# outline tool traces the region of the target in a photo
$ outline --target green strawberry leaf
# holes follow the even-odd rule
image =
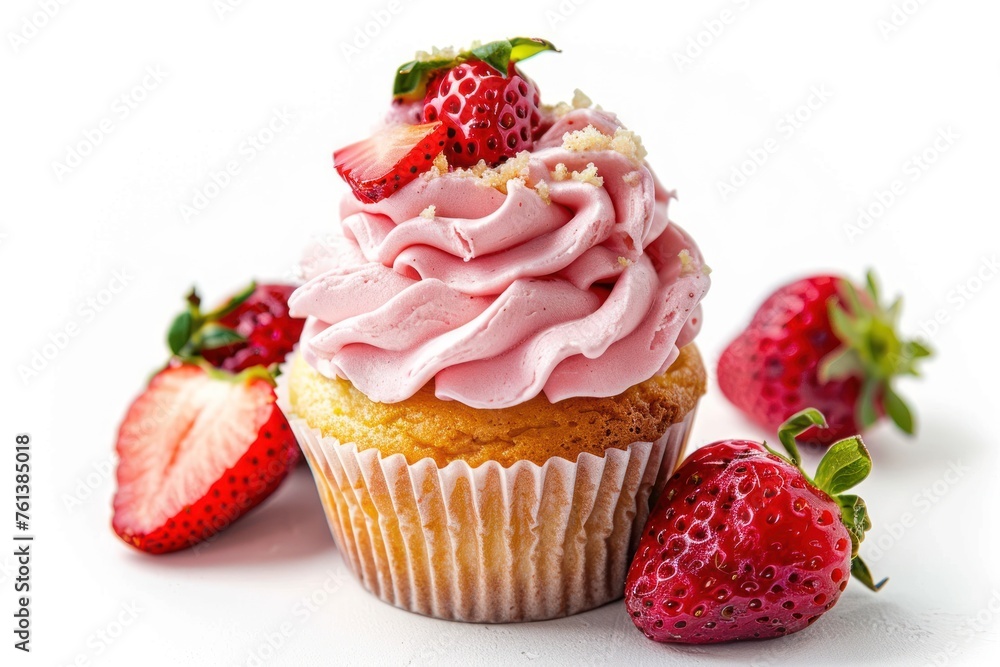
[[[201,299],[194,287],[186,297],[187,309],[176,317],[171,324],[167,336],[167,342],[172,354],[185,359],[200,355],[203,350],[209,350],[245,341],[245,338],[233,330],[217,323],[218,319],[232,312],[247,300],[257,288],[255,281],[234,295],[219,307],[207,314],[200,311]]]
[[[402,65],[397,72],[393,86],[393,98],[411,101],[422,99],[426,92],[426,88],[431,72],[452,66],[455,60],[450,59],[434,59],[436,60],[419,61],[415,60]]]
[[[168,331],[167,342],[172,353],[179,356],[189,341],[194,329],[193,317],[190,311],[185,310],[174,319]]]
[[[856,348],[864,343],[864,338],[862,333],[858,330],[852,317],[835,301],[831,300],[828,307],[828,311],[831,327],[838,338],[851,348]]]
[[[865,311],[865,307],[862,303],[857,289],[851,281],[843,279],[839,281],[838,289],[841,297],[848,306],[851,313],[854,315]]]
[[[893,332],[898,325],[901,315],[903,300],[901,296],[895,299],[892,303],[885,311],[886,316],[891,324],[891,328]]]
[[[863,369],[857,354],[851,347],[842,346],[822,359],[817,370],[818,378],[822,384],[834,380],[845,379],[849,377],[862,375]]]
[[[850,280],[842,279],[837,283],[837,297],[831,298],[828,304],[828,312],[831,329],[853,356],[842,350],[837,350],[821,361],[817,376],[822,383],[852,375],[863,378],[862,392],[855,407],[856,419],[861,428],[868,428],[880,418],[879,401],[883,402],[885,411],[898,427],[906,433],[913,433],[915,420],[908,407],[888,388],[894,378],[901,375],[919,376],[918,361],[932,355],[932,351],[920,341],[903,339],[898,330],[903,300],[897,297],[887,308],[882,305],[880,289],[874,272],[868,271],[863,294]]]
[[[522,61],[544,51],[560,51],[549,41],[533,38],[518,37],[507,40],[499,40],[480,45],[470,50],[463,50],[451,57],[438,57],[431,59],[421,59],[408,62],[398,68],[393,85],[393,98],[412,102],[421,99],[425,96],[428,82],[435,71],[449,68],[471,59],[484,62],[503,76],[507,76],[509,64]]]
[[[239,343],[246,342],[246,338],[238,333],[234,330],[214,322],[210,322],[203,326],[199,332],[199,344],[198,346],[200,350],[211,350]]]
[[[872,527],[865,502],[855,494],[844,494],[834,497],[841,509],[842,520],[850,535],[852,543],[852,556],[857,556],[859,547],[864,538],[866,532]]]
[[[868,270],[866,274],[866,281],[867,291],[873,302],[877,305],[880,301],[880,292],[878,287],[876,275],[873,270]]]
[[[871,590],[877,593],[887,583],[888,579],[887,577],[875,583],[870,571],[864,561],[859,557],[854,557],[851,562],[851,575]]]
[[[895,424],[905,433],[910,435],[914,434],[915,430],[914,420],[911,411],[904,400],[896,393],[890,385],[886,385],[884,392],[884,404],[887,413]]]
[[[482,45],[475,48],[469,52],[474,58],[482,61],[494,69],[503,76],[507,76],[512,50],[511,42],[507,40],[501,40]]]
[[[856,417],[862,428],[867,428],[874,424],[878,419],[878,414],[876,405],[881,383],[878,379],[869,377],[864,381],[856,408],[857,413]]]
[[[872,591],[878,592],[888,580],[886,577],[876,584],[867,566],[858,554],[860,544],[872,525],[864,501],[856,495],[844,494],[835,498],[841,508],[843,521],[848,530],[852,544],[851,574]]]
[[[256,281],[251,281],[251,283],[234,295],[226,302],[216,309],[205,315],[205,320],[210,321],[219,319],[232,312],[249,298],[257,288]]]
[[[819,464],[814,479],[815,485],[831,496],[836,496],[861,482],[869,475],[872,465],[870,454],[859,436],[855,436],[841,440],[832,445]]]
[[[509,40],[511,46],[510,61],[516,63],[527,59],[535,55],[544,51],[548,51],[561,52],[553,43],[543,39],[535,38],[516,37]]]

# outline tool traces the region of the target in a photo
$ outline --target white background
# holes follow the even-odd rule
[[[998,403],[996,349],[999,284],[991,265],[1000,247],[996,204],[1000,4],[986,1],[849,0],[836,3],[724,0],[705,3],[554,0],[478,3],[286,2],[68,2],[47,19],[36,0],[5,0],[1,14],[0,264],[4,302],[2,384],[2,540],[13,533],[11,464],[14,434],[33,435],[33,653],[12,650],[12,548],[0,546],[0,663],[15,664],[256,664],[413,664],[489,662],[551,664],[974,664],[996,655],[1000,612],[997,458],[993,419]],[[876,265],[888,292],[906,292],[905,328],[923,332],[938,351],[922,382],[901,383],[922,417],[920,435],[911,441],[882,426],[868,435],[876,470],[861,488],[876,525],[864,547],[875,574],[892,580],[878,596],[852,583],[837,606],[810,629],[778,641],[698,648],[655,645],[633,629],[620,603],[564,620],[518,626],[464,626],[417,617],[377,602],[349,576],[332,544],[309,474],[300,469],[266,505],[198,552],[153,558],[128,550],[108,528],[114,481],[107,474],[118,421],[150,371],[164,360],[163,332],[192,281],[216,299],[250,279],[287,277],[308,237],[336,223],[337,200],[347,190],[332,170],[330,151],[364,135],[385,109],[393,68],[419,48],[522,34],[548,37],[564,50],[524,64],[549,103],[569,98],[577,86],[639,133],[663,182],[680,193],[671,215],[695,236],[714,270],[700,345],[710,366],[770,288],[802,274],[833,268],[857,277]],[[764,436],[723,401],[713,382],[693,434],[695,446],[724,437]],[[241,172],[188,220],[181,210],[233,159]],[[730,197],[719,190],[770,138],[776,149]],[[292,118],[252,160],[240,146],[275,118],[275,110]],[[29,378],[21,370],[69,325],[77,331]],[[376,11],[391,17],[366,44],[356,40]],[[861,207],[878,213],[860,234],[848,234]],[[110,130],[92,150],[78,147],[103,124]],[[69,172],[58,167],[76,149],[89,153]],[[897,179],[899,193],[880,211],[878,201]],[[913,169],[925,150],[934,163]],[[953,137],[933,148],[940,131]],[[782,118],[798,112],[797,128]]]

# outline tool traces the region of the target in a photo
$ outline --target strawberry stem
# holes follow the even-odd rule
[[[796,441],[797,437],[814,426],[827,427],[825,417],[816,408],[806,408],[794,414],[781,425],[778,430],[778,437],[787,452],[788,457],[777,452],[764,443],[764,445],[771,453],[789,461],[801,470],[801,458]]]
[[[220,319],[233,311],[248,299],[253,294],[257,287],[256,281],[251,281],[248,285],[234,295],[226,302],[219,307],[209,312],[205,317],[207,321],[214,321]]]
[[[875,582],[869,569],[865,562],[860,557],[853,557],[851,564],[851,575],[871,590],[875,592],[880,591],[888,581],[888,577],[885,577],[879,581]]]

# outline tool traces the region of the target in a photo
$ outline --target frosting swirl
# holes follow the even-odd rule
[[[307,361],[324,376],[346,378],[374,402],[397,402],[408,398],[433,379],[436,396],[480,408],[499,408],[521,403],[543,392],[552,403],[571,396],[612,396],[665,370],[701,327],[700,303],[710,284],[699,250],[688,235],[667,219],[667,208],[673,193],[664,190],[636,152],[614,114],[581,108],[562,116],[537,140],[534,150],[484,174],[460,171],[417,179],[390,197],[369,205],[346,196],[341,207],[341,230],[309,248],[302,263],[305,282],[289,300],[293,316],[308,318],[300,346]]]

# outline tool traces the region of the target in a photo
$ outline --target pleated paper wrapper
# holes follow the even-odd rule
[[[357,445],[326,437],[292,412],[284,376],[279,379],[279,402],[310,464],[336,544],[362,584],[383,601],[413,612],[449,620],[498,623],[551,619],[588,610],[622,597],[626,571],[648,514],[651,496],[656,497],[675,467],[685,445],[694,410],[654,442],[635,442],[626,449],[608,449],[603,458],[583,452],[575,463],[558,456],[541,465],[522,460],[507,468],[494,461],[474,467],[457,460],[440,469],[429,457],[410,465],[400,453],[383,458],[376,449],[358,450]]]

